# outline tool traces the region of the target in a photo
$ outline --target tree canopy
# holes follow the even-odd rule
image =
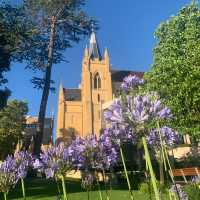
[[[174,115],[173,123],[171,124],[183,133],[188,133],[196,137],[200,137],[200,10],[197,2],[194,1],[180,10],[176,16],[170,17],[167,21],[160,24],[155,33],[157,43],[154,49],[154,58],[152,68],[145,75],[146,89],[152,91],[157,91],[159,95],[163,98],[163,100],[171,109]]]
[[[0,112],[0,159],[3,158],[8,154],[13,153],[19,140],[22,139],[22,133],[24,129],[25,117],[28,111],[27,103],[21,101],[14,100],[10,101],[9,101],[7,106],[3,108]]]
[[[31,29],[27,25],[29,24],[27,23],[22,23],[25,22],[25,16],[23,13],[23,9],[20,5],[15,7],[5,3],[1,3],[0,6],[0,60],[0,87],[3,89],[0,89],[0,109],[2,109],[6,104],[8,96],[9,98],[10,93],[9,89],[5,88],[3,88],[4,84],[6,84],[8,80],[5,77],[5,73],[9,71],[10,69],[10,63],[13,58],[14,61],[14,59],[19,61],[21,60],[21,56],[19,56],[23,51],[24,42],[29,38]]]

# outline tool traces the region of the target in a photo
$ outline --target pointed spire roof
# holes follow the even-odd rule
[[[89,46],[89,55],[91,59],[98,58],[100,61],[101,59],[101,55],[100,51],[96,37],[96,35],[94,31],[93,29],[90,37]]]

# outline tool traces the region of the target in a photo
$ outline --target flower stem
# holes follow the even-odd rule
[[[87,200],[91,199],[90,198],[89,188],[88,190],[87,188]]]
[[[68,200],[67,195],[65,184],[65,179],[63,175],[61,177],[62,182],[62,186],[63,190],[64,200]]]
[[[56,185],[57,185],[58,196],[60,199],[61,193],[58,180],[59,179],[55,178]]]
[[[160,130],[160,125],[158,120],[157,122],[157,128],[159,135],[161,148],[160,152],[161,154],[161,158],[163,159],[161,159],[163,164],[164,164],[165,171],[167,171],[167,167],[164,153],[164,145],[162,136]]]
[[[97,175],[96,176],[97,183],[99,196],[100,200],[103,200],[102,195],[100,184],[98,178],[98,173],[96,172]]]
[[[160,132],[160,126],[158,121],[157,120],[157,125],[158,131],[160,138],[161,147],[163,162],[164,160],[165,171],[167,171],[167,166],[168,163],[169,170],[169,174],[173,183],[175,186],[175,187],[177,194],[179,200],[180,200],[180,196],[175,182],[174,179],[173,172],[172,174],[172,169],[169,159],[168,153],[165,145],[164,145],[162,136]],[[166,162],[166,160],[167,161],[167,165]],[[176,197],[175,198],[176,200]]]
[[[106,195],[106,199],[109,200],[110,200],[107,188],[106,179],[105,170],[103,168],[102,172],[103,170],[103,178],[105,187]]]
[[[7,194],[8,193],[4,192],[4,200],[7,200]]]
[[[26,200],[26,196],[25,189],[24,179],[22,177],[21,179],[21,183],[23,196],[23,199]]]
[[[134,200],[133,195],[131,188],[130,181],[129,179],[127,170],[124,157],[122,148],[120,145],[120,153],[122,160],[123,165],[126,178],[129,191],[131,200]]]
[[[164,147],[164,152],[166,157],[167,163],[169,167],[169,174],[173,183],[175,186],[175,187],[177,194],[179,200],[181,199],[180,196],[179,192],[177,188],[177,186],[175,182],[173,174],[172,169],[169,158],[167,150],[165,146]],[[176,200],[176,197],[175,198]]]
[[[158,200],[160,200],[159,195],[158,189],[157,187],[156,180],[152,165],[148,149],[147,145],[146,140],[143,136],[142,139],[145,153],[145,158],[147,162],[149,171],[150,173],[152,183],[155,195],[155,199]]]

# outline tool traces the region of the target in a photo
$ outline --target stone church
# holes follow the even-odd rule
[[[120,90],[120,85],[124,77],[130,74],[134,74],[142,78],[143,74],[142,72],[123,71],[111,69],[109,54],[107,49],[105,49],[103,56],[100,51],[95,32],[92,32],[90,37],[89,44],[89,48],[85,47],[82,63],[82,79],[79,88],[72,89],[63,87],[62,84],[60,85],[58,101],[57,129],[56,134],[56,139],[58,140],[67,141],[74,136],[77,135],[84,137],[85,136],[92,133],[99,135],[101,130],[104,126],[103,117],[103,106],[108,103],[112,101]]]

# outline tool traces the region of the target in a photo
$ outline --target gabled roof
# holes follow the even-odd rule
[[[144,72],[129,71],[123,70],[111,70],[111,74],[112,82],[122,82],[125,77],[131,74],[131,75],[135,75],[139,77],[140,78],[142,78],[144,74]]]
[[[63,88],[65,101],[81,101],[81,90],[79,89],[69,89]]]

